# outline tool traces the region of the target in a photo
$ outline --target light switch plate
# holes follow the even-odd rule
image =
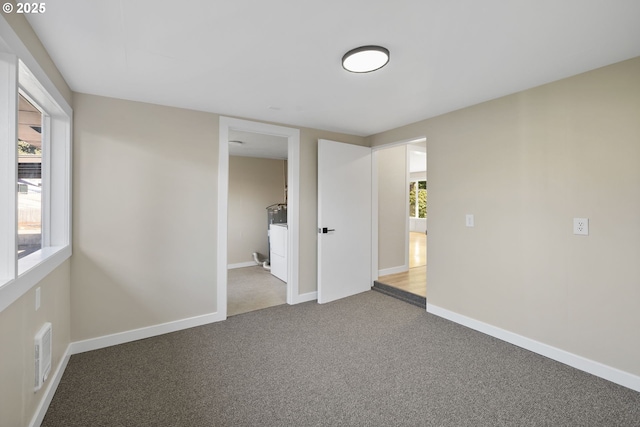
[[[469,227],[474,227],[474,215],[472,214],[466,214],[466,226]]]

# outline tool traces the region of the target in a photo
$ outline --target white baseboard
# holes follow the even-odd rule
[[[591,374],[631,389],[640,392],[640,376],[635,375],[557,348],[514,333],[459,314],[427,303],[426,311],[430,313],[507,342]]]
[[[247,267],[257,266],[260,264],[257,264],[253,261],[246,261],[248,262],[244,262],[232,264],[228,264],[227,268],[230,269],[235,269]]]
[[[34,415],[28,427],[40,427],[55,393],[71,356],[71,343],[67,348],[53,374],[49,379],[49,383],[45,390],[43,397],[37,407]]]
[[[134,341],[177,331],[220,321],[225,320],[225,317],[218,313],[213,313],[194,317],[166,323],[113,334],[71,343],[71,355],[76,354]]]
[[[409,270],[409,266],[407,265],[401,265],[403,266],[391,267],[393,268],[382,269],[378,271],[378,276],[383,276],[393,274],[401,273],[405,272]]]
[[[297,296],[294,296],[294,304],[317,300],[317,291],[313,291],[315,292],[304,293],[306,294],[301,294]]]

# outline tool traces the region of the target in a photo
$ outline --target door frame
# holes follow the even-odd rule
[[[300,130],[276,125],[220,116],[219,121],[218,183],[217,238],[217,255],[216,260],[217,282],[217,312],[223,319],[227,319],[227,277],[228,259],[227,255],[228,231],[229,156],[228,136],[230,130],[251,132],[288,138],[288,157],[287,161],[288,183],[288,200],[287,213],[288,231],[287,304],[294,304],[298,303],[299,289],[299,219],[300,205],[299,201],[300,187]]]
[[[372,282],[378,279],[379,264],[378,243],[379,239],[378,230],[379,225],[378,210],[378,190],[378,170],[377,166],[378,158],[378,151],[398,146],[406,145],[419,142],[428,141],[425,135],[412,138],[406,139],[372,147],[372,239]],[[405,240],[405,264],[409,266],[409,221],[408,202],[406,207]],[[407,178],[410,174],[409,170],[407,167]],[[407,202],[408,200],[408,185],[406,189],[407,195]],[[407,163],[408,161],[408,153],[407,155]]]

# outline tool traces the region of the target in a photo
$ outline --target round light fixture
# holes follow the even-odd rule
[[[342,59],[343,68],[348,71],[356,73],[368,73],[379,69],[385,66],[389,61],[390,55],[388,49],[380,46],[362,46],[351,50],[344,55]]]

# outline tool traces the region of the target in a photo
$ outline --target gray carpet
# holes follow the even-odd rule
[[[235,316],[223,322],[72,356],[42,426],[465,426],[640,426],[640,394],[426,313],[422,309],[373,291],[320,306],[314,302],[291,306],[278,306]]]

